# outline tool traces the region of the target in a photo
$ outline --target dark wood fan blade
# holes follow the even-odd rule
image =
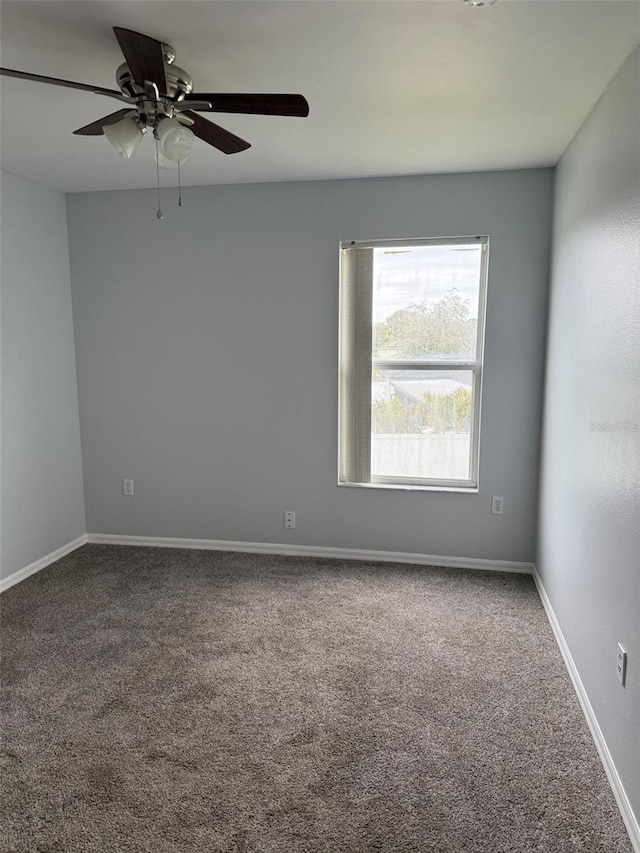
[[[193,120],[194,124],[190,128],[197,137],[220,150],[226,154],[238,153],[251,147],[251,144],[242,139],[225,129],[194,112],[190,111],[185,111],[180,114],[186,116]]]
[[[29,73],[6,68],[0,68],[0,74],[6,76],[59,86],[81,90],[117,98],[121,100],[124,99],[122,93],[118,91],[62,79]]]
[[[290,116],[306,117],[309,113],[309,105],[305,98],[298,94],[251,94],[229,93],[192,93],[185,96],[185,101],[194,100],[211,102],[212,107],[207,111],[249,114]]]
[[[115,26],[113,29],[128,66],[137,85],[144,87],[145,81],[155,84],[161,94],[165,94],[167,89],[162,42],[145,35]]]
[[[96,136],[103,135],[103,128],[108,125],[114,124],[128,116],[136,115],[136,110],[123,109],[106,116],[73,132],[76,135]]]

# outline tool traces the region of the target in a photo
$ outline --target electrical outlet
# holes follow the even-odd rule
[[[284,527],[291,529],[295,528],[295,511],[284,511]]]
[[[620,642],[617,647],[617,677],[623,687],[625,686],[627,661],[627,654]]]
[[[134,494],[133,479],[123,479],[123,494],[126,495],[131,496]]]
[[[491,510],[492,514],[503,514],[504,504],[504,498],[500,496],[492,496],[492,508]]]

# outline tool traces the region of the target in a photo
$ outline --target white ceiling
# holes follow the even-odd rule
[[[178,51],[176,61],[193,76],[196,91],[300,92],[310,101],[309,119],[213,114],[212,119],[253,143],[249,151],[227,156],[200,142],[181,171],[184,185],[338,178],[535,167],[555,164],[606,86],[640,40],[640,0],[502,0],[492,7],[474,10],[459,0],[403,2],[327,0],[266,0],[217,2],[206,0],[128,0],[124,2],[38,0],[4,0],[0,4],[2,66],[112,88],[115,69],[123,60],[111,28],[114,24],[170,41]],[[103,137],[74,137],[71,131],[119,108],[115,101],[97,95],[2,77],[2,168],[66,192],[155,186],[155,171],[150,134],[128,163],[120,158]],[[162,173],[163,184],[175,183],[173,173]]]

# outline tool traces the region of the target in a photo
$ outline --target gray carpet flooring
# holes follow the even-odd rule
[[[409,566],[196,551],[88,545],[2,595],[3,687],[2,851],[143,853],[387,853],[502,853],[584,851],[591,853],[629,853],[631,846],[531,578],[524,576]]]

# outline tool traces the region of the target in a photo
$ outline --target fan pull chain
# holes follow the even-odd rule
[[[178,161],[178,191],[179,189],[178,196],[178,206],[183,207],[183,201],[181,193],[181,180],[180,161]]]
[[[165,217],[161,208],[160,195],[160,183],[159,170],[158,147],[158,140],[159,139],[155,138],[156,169],[157,177],[157,192],[158,204],[157,217],[160,221]]]

